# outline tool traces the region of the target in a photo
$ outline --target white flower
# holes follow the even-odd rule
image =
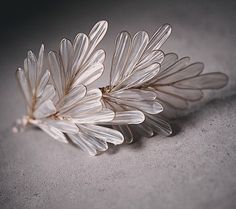
[[[100,20],[92,29],[88,37],[87,35],[80,33],[77,35],[73,44],[68,39],[63,39],[60,45],[59,56],[54,52],[49,52],[49,67],[52,77],[52,85],[48,83],[50,73],[47,71],[42,76],[43,50],[43,46],[40,53],[38,62],[31,52],[29,53],[25,70],[18,70],[17,74],[27,102],[27,113],[28,123],[34,124],[59,141],[67,142],[67,136],[76,144],[84,150],[88,151],[90,155],[95,155],[100,151],[105,151],[108,147],[107,142],[115,144],[119,144],[123,142],[123,137],[121,133],[115,130],[97,125],[99,123],[112,121],[115,115],[113,111],[109,109],[103,108],[101,101],[102,92],[98,89],[93,89],[88,91],[84,85],[88,85],[100,77],[103,71],[103,63],[105,56],[104,50],[93,51],[105,34],[107,29],[107,22]]]
[[[160,65],[164,58],[164,54],[159,49],[169,36],[171,32],[171,27],[168,25],[162,25],[150,39],[149,38],[148,34],[144,31],[137,32],[132,39],[128,32],[122,32],[117,36],[115,51],[113,57],[110,78],[110,85],[102,89],[103,93],[103,101],[105,106],[112,109],[116,112],[116,116],[112,123],[114,124],[118,124],[118,126],[112,126],[116,129],[122,132],[127,142],[132,142],[133,136],[128,124],[138,124],[144,121],[144,115],[140,114],[141,111],[144,114],[157,114],[163,111],[163,107],[156,99],[156,95],[155,93],[145,89],[141,89],[144,84],[155,77],[159,73]],[[127,109],[131,114],[126,117],[127,113]]]

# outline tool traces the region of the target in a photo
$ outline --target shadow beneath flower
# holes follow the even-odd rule
[[[193,112],[189,113],[184,116],[175,118],[171,122],[172,131],[173,131],[171,135],[167,137],[159,137],[158,141],[167,140],[165,139],[170,140],[172,139],[182,131],[187,128],[191,126],[192,126],[193,123],[196,124],[201,121],[210,114],[218,114],[221,112],[226,112],[228,108],[232,108],[235,107],[236,99],[236,95],[234,95],[223,100],[217,99],[209,102],[203,107]],[[144,141],[142,140],[147,140],[147,137],[144,137],[138,133],[141,133],[137,131],[134,131],[134,141],[130,144],[130,148],[135,149],[141,149],[143,146]],[[148,137],[151,138],[159,135],[155,133],[152,137]]]

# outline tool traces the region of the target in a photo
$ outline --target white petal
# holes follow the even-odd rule
[[[88,91],[87,92],[86,96],[82,99],[81,104],[82,102],[85,103],[89,101],[100,101],[102,96],[102,92],[98,89],[92,89]]]
[[[47,69],[46,71],[42,77],[37,88],[37,95],[35,96],[40,97],[42,95],[45,88],[49,80],[50,74],[50,73]]]
[[[73,53],[73,48],[72,44],[69,40],[65,39],[63,39],[60,44],[60,53],[62,64],[66,78],[71,78],[71,74],[70,74],[71,72],[70,71],[72,66],[71,65]]]
[[[54,127],[62,132],[71,134],[75,134],[79,132],[79,130],[77,126],[72,121],[64,120],[58,120],[48,119],[44,121],[49,125]]]
[[[176,88],[172,86],[159,86],[158,89],[158,91],[160,91],[164,93],[179,97],[186,100],[191,101],[196,101],[202,98],[203,96],[203,94],[201,90],[189,89],[182,89]]]
[[[108,109],[102,109],[101,111],[91,114],[93,112],[90,112],[90,114],[86,114],[77,115],[78,117],[79,118],[73,117],[73,121],[76,123],[81,124],[88,124],[101,123],[105,123],[113,120],[115,115],[114,112]]]
[[[160,65],[157,63],[153,63],[155,64],[152,64],[148,67],[144,69],[139,69],[141,70],[136,71],[128,78],[122,83],[123,88],[126,89],[136,87],[142,86],[142,84],[143,84],[151,79],[155,76],[156,76],[159,71]]]
[[[132,131],[131,130],[128,125],[112,125],[113,129],[114,129],[120,132],[120,134],[121,132],[124,138],[124,141],[127,143],[132,143],[134,138],[133,137]]]
[[[59,141],[64,143],[68,143],[68,142],[65,136],[61,131],[54,127],[50,126],[46,124],[41,123],[36,125],[43,130],[45,132],[55,139]]]
[[[153,51],[149,53],[151,54],[148,54],[142,58],[142,60],[140,61],[138,65],[135,69],[136,70],[143,69],[147,67],[151,64],[156,63],[161,63],[163,61],[164,57],[164,53],[162,51],[158,50],[159,51]]]
[[[48,84],[45,88],[42,95],[41,94],[40,99],[39,97],[36,104],[36,108],[35,106],[36,110],[44,101],[49,100],[53,100],[53,97],[54,99],[56,92],[55,94],[55,90],[53,86],[54,85]]]
[[[164,58],[163,62],[161,64],[161,68],[159,72],[160,74],[172,65],[178,61],[178,57],[177,54],[173,53],[169,53],[165,55]]]
[[[109,93],[109,97],[110,96],[120,99],[127,100],[137,101],[148,100],[155,100],[156,96],[157,95],[153,92],[144,90],[136,89],[129,89],[125,90],[116,91]]]
[[[47,100],[41,104],[34,112],[34,117],[37,118],[44,118],[51,115],[56,113],[56,109],[52,101],[51,100]]]
[[[76,76],[75,82],[74,82],[72,87],[74,87],[80,84],[87,85],[91,84],[93,82],[99,78],[102,75],[104,67],[103,68],[103,64],[100,63],[96,63],[96,64],[90,66],[81,73],[77,73],[79,74]]]
[[[29,84],[26,78],[25,73],[21,68],[18,68],[16,72],[16,75],[18,80],[23,94],[27,103],[28,107],[32,106],[31,105],[31,94]]]
[[[167,76],[162,78],[159,80],[158,81],[158,85],[162,84],[172,84],[178,81],[180,81],[189,78],[197,76],[202,72],[204,67],[203,63],[193,63],[185,68],[173,73],[174,74],[167,75]]]
[[[66,112],[70,109],[76,106],[80,100],[84,98],[86,94],[86,87],[82,85],[77,85],[79,86],[74,87],[65,97],[63,101],[63,106],[59,109],[60,113],[65,112]]]
[[[89,155],[95,156],[97,153],[96,147],[87,140],[88,138],[88,136],[82,133],[79,133],[75,135],[69,134],[68,135],[72,141],[73,142],[77,145],[84,151],[89,153]]]
[[[63,92],[63,88],[65,84],[64,82],[65,76],[62,71],[60,65],[60,63],[58,57],[56,53],[52,51],[50,51],[48,55],[49,61],[50,70],[51,74],[54,84],[54,85],[59,97],[61,98],[64,94]]]
[[[148,43],[149,39],[148,35],[145,31],[141,31],[136,33],[132,40],[132,47],[128,57],[127,62],[122,74],[123,74],[123,78],[125,78],[132,73],[133,70],[135,66],[138,62],[142,55]]]
[[[155,32],[155,33],[150,40],[149,45],[148,43],[147,49],[145,53],[147,53],[147,54],[151,52],[151,51],[158,50],[160,48],[170,35],[171,33],[171,26],[167,24],[166,24],[162,26]]]
[[[37,60],[35,56],[32,51],[30,51],[28,52],[27,61],[29,75],[29,79],[32,90],[34,92],[37,80]]]
[[[42,44],[40,49],[37,63],[37,80],[39,80],[41,78],[43,70],[44,55],[44,45]]]
[[[181,109],[185,109],[188,108],[188,102],[186,100],[179,97],[175,96],[171,94],[167,94],[163,92],[159,91],[156,91],[157,97],[158,102],[159,100],[170,105],[171,106],[175,108]]]
[[[168,136],[172,134],[172,130],[170,125],[166,121],[161,118],[157,116],[151,115],[146,115],[146,119],[144,123],[145,124],[152,128],[155,132],[165,134],[163,135]]]
[[[74,41],[74,58],[73,62],[72,71],[71,73],[72,77],[77,73],[78,73],[84,60],[85,60],[85,56],[87,53],[88,48],[89,44],[89,40],[87,36],[88,35],[86,35],[82,33],[78,33]]]
[[[145,118],[144,114],[142,112],[135,110],[131,111],[117,112],[115,114],[115,119],[114,117],[113,121],[112,121],[108,123],[115,124],[138,124],[143,122]]]
[[[139,124],[135,125],[136,130],[142,135],[146,136],[147,137],[152,137],[154,134],[153,130],[149,126],[144,123],[146,122]]]
[[[108,23],[105,21],[99,21],[99,22],[95,24],[93,28],[91,30],[89,34],[90,45],[89,48],[88,52],[85,59],[87,60],[90,56],[95,48],[103,38],[106,33],[108,27]]]
[[[129,106],[142,111],[145,112],[152,114],[157,114],[163,111],[163,106],[162,108],[161,104],[155,101],[132,101],[126,100],[128,101],[118,100],[117,98],[116,102],[119,104],[122,104],[128,106]]]
[[[161,69],[161,73],[160,71],[158,75],[158,80],[163,77],[165,77],[174,73],[178,72],[184,68],[189,64],[190,60],[190,58],[189,57],[185,57],[183,58],[182,58],[176,62],[172,64],[172,65],[165,69],[166,70]],[[163,66],[160,67],[163,68]]]
[[[175,87],[186,89],[218,89],[223,87],[227,84],[228,80],[228,76],[222,73],[209,73],[207,74],[203,74],[196,77],[184,80],[181,81],[174,84]]]
[[[101,49],[96,51],[88,58],[88,60],[84,64],[80,72],[84,71],[84,69],[89,68],[87,67],[97,63],[103,63],[105,59],[105,51]]]
[[[84,121],[85,119],[88,123],[89,121],[86,120],[86,117],[93,117],[93,114],[97,114],[95,113],[98,112],[102,110],[102,105],[100,101],[90,101],[92,102],[80,103],[76,106],[71,109],[70,109],[65,112],[60,111],[60,115],[66,116],[69,117],[78,118],[78,120],[82,119]]]
[[[128,32],[121,32],[118,36],[116,40],[116,43],[115,52],[113,56],[112,63],[110,78],[111,83],[110,84],[111,86],[115,86],[121,78],[122,76],[123,69],[125,66],[130,48],[131,44],[131,40],[130,36]]]
[[[83,131],[86,131],[86,133],[92,136],[102,140],[116,145],[119,144],[123,143],[124,139],[122,134],[118,131],[105,127],[96,125],[84,125],[80,127],[82,127]]]

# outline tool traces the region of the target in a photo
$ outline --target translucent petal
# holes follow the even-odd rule
[[[55,90],[53,86],[53,85],[50,84],[46,86],[44,90],[42,95],[38,98],[36,105],[35,109],[36,108],[37,109],[44,101],[49,100],[53,100],[53,97],[54,99],[56,92],[55,94]]]
[[[109,96],[114,97],[119,99],[128,100],[136,101],[149,100],[154,100],[156,98],[156,94],[153,92],[145,90],[135,89],[127,89],[125,90],[115,91],[110,93]]]
[[[164,57],[164,53],[162,51],[158,50],[159,51],[153,51],[149,53],[151,54],[148,54],[142,58],[142,60],[140,61],[138,65],[135,69],[136,70],[143,69],[147,67],[151,64],[156,63],[161,63],[163,61]]]
[[[50,126],[46,124],[40,123],[41,124],[36,125],[40,128],[45,132],[55,139],[59,141],[64,143],[68,143],[68,142],[65,136],[61,131],[54,127]]]
[[[121,132],[124,138],[124,141],[127,143],[132,143],[133,141],[133,135],[131,130],[128,125],[112,125],[113,129],[114,129],[120,132],[120,134]]]
[[[161,68],[159,72],[159,74],[160,74],[172,65],[178,61],[178,57],[177,54],[173,53],[169,53],[165,55],[164,58],[163,62],[161,64]]]
[[[45,88],[49,80],[50,76],[50,73],[47,69],[46,72],[45,72],[40,80],[39,84],[38,84],[36,97],[40,97],[42,95]]]
[[[144,123],[146,122],[139,124],[138,124],[134,127],[136,128],[139,133],[140,131],[140,134],[148,137],[152,137],[154,134],[153,129],[149,127],[149,126]]]
[[[99,21],[99,22],[95,24],[93,28],[91,30],[89,34],[90,45],[89,48],[88,52],[86,56],[86,60],[88,59],[95,48],[103,38],[106,33],[108,27],[108,23],[105,21]]]
[[[27,58],[25,59],[24,60],[24,70],[26,79],[29,80],[29,76],[28,67],[28,62]]]
[[[171,106],[175,108],[182,109],[188,108],[188,104],[187,101],[179,97],[173,96],[175,95],[168,94],[158,91],[156,91],[157,97],[157,101],[161,100],[162,101],[167,103]]]
[[[228,82],[228,76],[222,73],[209,73],[207,74],[203,74],[196,77],[180,81],[174,84],[174,86],[178,88],[189,89],[218,89],[224,87]]]
[[[29,75],[29,79],[32,90],[34,92],[36,86],[37,78],[37,60],[35,56],[32,51],[30,51],[28,52],[27,61]]]
[[[43,60],[44,56],[44,45],[42,44],[40,49],[37,63],[37,79],[38,81],[41,77],[43,72],[43,66],[44,58]]]
[[[62,106],[59,111],[62,112],[66,112],[70,109],[79,104],[78,103],[78,102],[85,97],[86,93],[87,90],[85,86],[81,85],[77,85],[79,86],[74,87],[64,98]]]
[[[63,39],[60,44],[60,50],[59,48],[61,59],[62,64],[64,72],[64,73],[68,79],[71,78],[70,69],[72,67],[71,64],[73,56],[73,47],[71,42],[69,41],[71,40]]]
[[[96,125],[84,125],[82,126],[81,126],[83,131],[86,131],[87,134],[91,136],[95,137],[99,139],[116,145],[123,143],[124,139],[122,134],[118,131],[105,127]]]
[[[146,118],[144,124],[146,124],[152,128],[153,128],[155,132],[163,134],[166,136],[168,136],[172,134],[172,131],[171,127],[168,122],[167,122],[161,118],[157,116],[151,115],[146,115]]]
[[[148,54],[149,53],[152,51],[157,50],[160,48],[170,35],[171,33],[171,26],[167,24],[166,24],[162,26],[155,32],[155,33],[150,40],[149,45],[148,43],[147,50],[144,52]]]
[[[97,154],[96,147],[91,144],[88,140],[88,136],[82,133],[79,133],[75,135],[69,134],[68,135],[72,141],[74,143],[79,146],[82,150],[89,153],[89,155],[95,156]]]
[[[62,80],[64,77],[64,75],[62,75],[62,72],[60,68],[60,63],[56,53],[52,51],[50,51],[48,55],[49,61],[50,70],[51,74],[54,84],[54,86],[60,98],[64,95],[63,91],[63,87],[64,85]]]
[[[158,81],[158,85],[169,84],[174,83],[178,81],[193,77],[197,76],[202,72],[204,67],[203,63],[193,63],[185,68],[173,73],[174,74],[167,75],[166,77],[164,76],[163,78]]]
[[[16,72],[16,75],[18,80],[23,94],[28,105],[29,108],[31,105],[31,94],[29,84],[26,78],[25,73],[21,68],[18,68]]]
[[[143,84],[151,79],[158,74],[160,66],[158,63],[153,63],[155,64],[152,64],[148,67],[144,69],[139,69],[141,70],[136,71],[131,75],[123,82],[122,83],[123,88],[125,89],[137,87],[142,86],[142,84]]]
[[[66,116],[69,117],[77,118],[84,116],[82,117],[86,117],[82,119],[85,120],[87,115],[90,114],[92,114],[101,110],[102,109],[102,105],[100,101],[89,101],[91,102],[81,103],[80,103],[76,106],[68,110],[62,111],[60,111],[60,115]],[[88,120],[87,122],[89,122]]]
[[[115,115],[114,112],[108,109],[102,109],[101,111],[93,113],[93,114],[83,114],[73,117],[73,121],[76,123],[81,124],[86,124],[101,123],[105,123],[113,120]],[[93,111],[89,112],[91,113]]]
[[[156,89],[161,92],[169,94],[174,95],[183,99],[190,101],[195,101],[200,100],[203,96],[203,94],[201,90],[187,89],[182,89],[176,88],[172,86],[160,86]]]
[[[149,39],[148,35],[145,31],[141,31],[136,33],[132,40],[132,46],[130,51],[129,56],[127,60],[126,65],[122,72],[123,78],[125,78],[132,73],[133,69],[140,59],[148,43]]]
[[[163,107],[156,101],[132,101],[126,100],[128,101],[122,100],[118,100],[117,98],[116,102],[119,104],[122,104],[132,107],[136,109],[138,109],[144,112],[146,112],[152,114],[157,114],[163,111]]]
[[[113,121],[112,121],[108,123],[117,124],[138,124],[143,122],[145,118],[144,114],[143,113],[139,111],[134,110],[132,111],[116,112],[115,115],[115,119],[114,117]]]
[[[79,71],[81,66],[83,63],[85,59],[85,56],[87,53],[89,45],[89,40],[87,36],[88,35],[82,34],[84,33],[80,33],[75,37],[74,44],[74,57],[72,69],[71,75],[72,77]]]
[[[158,80],[163,77],[165,76],[165,77],[176,72],[178,72],[182,69],[186,67],[189,63],[190,59],[189,57],[186,57],[182,58],[164,70],[161,71],[158,75]]]
[[[101,49],[96,51],[88,58],[88,59],[81,69],[80,72],[81,73],[85,70],[90,66],[97,63],[103,63],[105,59],[105,51]]]
[[[113,56],[112,63],[110,78],[111,83],[109,84],[112,86],[116,85],[121,78],[122,77],[121,75],[125,66],[128,55],[130,48],[131,44],[131,40],[130,36],[128,32],[121,32],[118,36],[116,40],[116,43],[115,52]]]
[[[52,101],[51,100],[47,100],[41,104],[34,112],[34,117],[37,118],[44,118],[51,115],[56,113],[56,109]]]
[[[73,84],[73,88],[74,87],[80,84],[87,85],[91,84],[93,82],[99,78],[102,75],[104,67],[103,68],[103,64],[99,63],[96,63],[96,64],[89,66],[88,67],[88,68],[81,73],[80,72],[76,78],[76,80]]]
[[[62,132],[71,134],[75,134],[79,132],[79,128],[75,125],[76,124],[72,122],[67,120],[60,120],[46,119],[45,122],[49,125],[54,127]]]
[[[87,92],[86,96],[82,99],[81,103],[85,103],[89,101],[100,101],[102,96],[102,92],[98,89],[92,89],[88,91]]]

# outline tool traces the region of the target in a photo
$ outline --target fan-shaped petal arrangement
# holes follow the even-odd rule
[[[156,76],[160,69],[160,64],[164,58],[164,53],[159,49],[169,36],[171,32],[171,28],[169,25],[165,24],[157,30],[155,34],[149,39],[148,34],[144,31],[137,32],[132,39],[128,32],[122,32],[117,36],[115,51],[113,57],[110,78],[110,85],[102,89],[104,106],[112,109],[122,115],[122,111],[139,112],[151,114],[157,114],[163,111],[163,107],[156,99],[156,94],[146,89],[141,89],[143,85]],[[129,115],[127,118],[123,117],[123,121],[117,120],[117,113],[115,118],[112,122],[114,128],[122,132],[127,142],[132,142],[133,136],[129,126],[131,120]],[[132,124],[138,124],[143,121],[136,122],[132,119]],[[138,118],[134,113],[133,118]]]
[[[184,57],[180,59],[178,57],[175,53],[169,53],[165,55],[160,70],[157,75],[143,85],[141,89],[144,90],[150,90],[156,94],[156,101],[162,104],[164,108],[163,115],[167,115],[170,109],[181,109],[179,110],[187,109],[190,102],[195,102],[202,99],[204,95],[202,90],[211,89],[219,89],[225,86],[228,82],[228,76],[223,73],[219,72],[207,73],[206,74],[202,73],[204,68],[203,63],[198,62],[190,64],[190,57]],[[158,116],[153,116],[149,114],[145,114],[145,122],[142,124],[140,124],[141,128],[151,131],[161,133],[165,135],[171,134],[171,128],[169,124],[162,117]]]
[[[80,32],[76,37],[73,44],[68,39],[63,39],[60,44],[59,53],[51,51],[48,55],[50,73],[46,70],[43,74],[42,62],[43,64],[43,47],[41,48],[38,61],[35,57],[32,52],[29,52],[24,70],[18,69],[17,76],[27,102],[27,122],[37,126],[54,138],[62,142],[68,142],[68,137],[74,143],[90,154],[94,155],[101,151],[105,151],[108,147],[107,142],[115,144],[119,144],[123,142],[123,135],[119,132],[115,130],[100,126],[97,124],[112,121],[115,115],[113,111],[109,109],[103,108],[101,101],[102,92],[98,89],[93,89],[88,91],[85,85],[88,85],[100,77],[103,71],[103,63],[105,56],[104,50],[95,50],[96,46],[101,40],[105,34],[107,29],[107,21],[99,21],[92,29],[88,36]],[[51,84],[48,84],[50,74],[52,75]]]

